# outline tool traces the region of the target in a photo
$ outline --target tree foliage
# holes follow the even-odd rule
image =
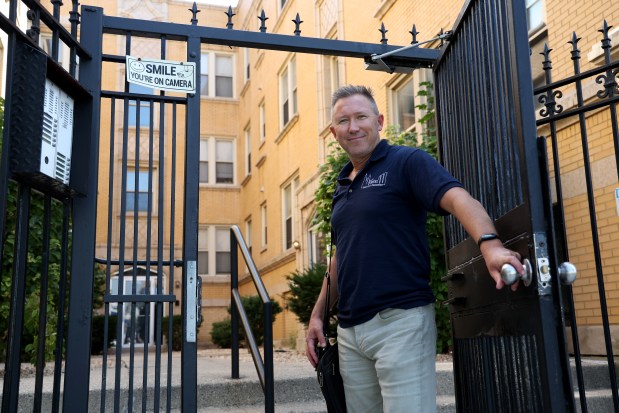
[[[442,353],[448,351],[451,344],[451,330],[448,309],[439,304],[447,299],[447,285],[440,279],[446,273],[445,264],[443,234],[443,219],[435,214],[428,214],[426,229],[430,251],[431,265],[430,283],[437,298],[435,306],[438,336],[437,337],[437,352]],[[415,147],[424,150],[437,159],[437,142],[434,103],[432,92],[432,84],[428,82],[421,82],[418,95],[424,98],[425,102],[417,106],[424,114],[419,120],[423,127],[421,133],[402,131],[395,125],[387,127],[385,131],[386,138],[391,144],[396,145]],[[330,238],[331,201],[336,185],[336,178],[342,168],[348,161],[346,153],[334,142],[325,164],[320,168],[321,174],[318,188],[315,193],[316,214],[314,223],[318,225],[319,230]],[[317,299],[318,292],[313,301]]]
[[[290,310],[298,317],[299,321],[307,327],[310,320],[311,313],[321,289],[327,268],[325,264],[317,264],[312,267],[306,269],[301,272],[297,271],[287,276],[291,296],[288,302]]]

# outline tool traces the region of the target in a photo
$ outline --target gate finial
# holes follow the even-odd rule
[[[237,14],[233,13],[232,8],[230,5],[229,8],[227,12],[224,13],[228,16],[227,29],[233,29],[232,17],[236,15]]]
[[[193,25],[197,25],[198,22],[197,17],[197,13],[201,12],[200,11],[197,7],[197,5],[195,1],[194,2],[192,8],[187,10],[192,11],[192,15],[191,24]]]
[[[264,10],[263,8],[259,17],[258,15],[258,19],[261,21],[261,25],[259,29],[262,33],[266,32],[266,28],[267,30],[265,23],[268,18],[265,14]]]
[[[295,23],[295,29],[294,33],[296,36],[300,36],[301,32],[300,28],[300,24],[304,22],[301,20],[300,19],[299,13],[297,13],[296,16],[296,18],[291,22]]]
[[[414,23],[412,30],[408,32],[412,35],[412,39],[411,44],[415,44],[418,43],[417,36],[419,33],[416,28],[416,26]]]
[[[575,31],[574,31],[572,36],[572,40],[568,41],[568,43],[572,45],[571,58],[575,61],[580,59],[580,50],[578,47],[578,42],[582,39],[578,37],[577,36]]]
[[[550,53],[553,49],[548,48],[548,44],[546,43],[545,42],[543,52],[539,53],[544,56],[544,61],[542,62],[544,71],[547,71],[552,69],[552,63],[549,57]]]
[[[386,34],[388,31],[385,27],[384,23],[381,23],[381,29],[379,30],[381,33],[382,37],[380,42],[382,43],[380,44],[386,44],[388,43],[388,39],[386,38]]]

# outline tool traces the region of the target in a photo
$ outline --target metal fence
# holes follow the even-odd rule
[[[604,218],[600,217],[599,209],[603,207],[603,188],[595,185],[594,168],[598,164],[597,180],[600,181],[599,166],[610,171],[619,170],[619,131],[616,106],[619,99],[617,85],[619,61],[611,59],[611,43],[608,24],[604,21],[601,28],[601,51],[598,67],[581,73],[581,51],[578,45],[580,39],[575,32],[569,42],[572,47],[573,75],[553,82],[551,52],[547,44],[542,52],[545,84],[535,89],[536,100],[540,103],[537,122],[539,134],[547,135],[548,144],[551,148],[551,168],[555,231],[560,261],[572,260],[580,268],[593,268],[593,275],[585,279],[583,270],[579,272],[579,279],[576,285],[563,287],[567,303],[572,349],[575,358],[581,410],[587,412],[587,404],[577,321],[578,316],[573,291],[580,284],[586,283],[596,286],[595,291],[586,295],[580,294],[579,301],[599,299],[599,320],[604,336],[604,352],[607,358],[609,381],[615,411],[619,411],[619,400],[605,280],[613,271],[612,266],[604,263],[600,232],[604,230]],[[575,218],[566,218],[567,214],[573,217],[574,205],[566,206],[576,196],[584,196],[586,208],[578,207],[583,213],[579,219],[589,224],[589,234],[583,234],[586,245],[577,241],[574,232]],[[565,190],[564,184],[574,170],[574,161],[582,166],[583,179],[578,183],[582,193],[575,194],[573,190]],[[599,117],[604,117],[602,132],[588,133]],[[617,173],[610,173],[606,183],[600,185],[617,186]],[[599,149],[601,143],[606,150],[601,154],[609,159],[601,159]],[[590,148],[598,146],[597,155]],[[613,242],[608,237],[605,242]],[[570,151],[568,145],[575,150]]]

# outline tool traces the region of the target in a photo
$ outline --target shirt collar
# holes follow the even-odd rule
[[[378,161],[386,156],[390,146],[386,139],[381,139],[377,145],[372,153],[370,158],[367,164]],[[339,184],[348,184],[350,183],[345,181],[350,179],[348,177],[351,172],[353,167],[352,162],[348,161],[339,174],[337,180]]]

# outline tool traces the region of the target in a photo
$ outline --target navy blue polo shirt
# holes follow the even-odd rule
[[[424,151],[414,148],[389,145],[387,141],[381,140],[363,169],[351,181],[348,177],[352,169],[350,161],[338,175],[338,185],[334,194],[332,220],[333,242],[337,247],[338,317],[341,327],[350,327],[368,321],[380,311],[389,308],[406,309],[425,305],[434,301],[434,295],[429,284],[430,262],[429,250],[425,228],[427,211],[445,214],[439,205],[441,198],[450,188],[463,186],[434,159]]]

